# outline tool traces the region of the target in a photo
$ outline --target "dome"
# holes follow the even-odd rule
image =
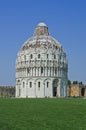
[[[54,38],[49,34],[48,29],[48,28],[45,23],[39,23],[36,28],[34,32],[34,35],[25,42],[22,47],[21,50],[22,51],[28,50],[32,48],[36,48],[41,46],[41,45],[45,48],[47,49],[52,48],[52,49],[56,48],[59,52],[62,48],[62,47],[60,43]]]

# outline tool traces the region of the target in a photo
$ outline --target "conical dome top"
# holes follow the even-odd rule
[[[39,26],[43,26],[47,27],[47,25],[45,23],[41,22],[37,25]]]
[[[37,34],[37,36],[41,35],[45,35],[48,36],[49,34],[47,25],[44,23],[42,22],[38,24],[35,30],[34,36],[35,35],[36,36]]]

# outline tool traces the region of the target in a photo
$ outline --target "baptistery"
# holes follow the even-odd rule
[[[39,23],[35,29],[33,36],[26,41],[22,46],[19,52],[18,53],[16,61],[16,97],[25,98],[33,98],[56,97],[66,97],[67,95],[67,91],[68,73],[68,64],[66,56],[66,54],[63,49],[62,45],[54,38],[49,34],[47,25],[46,24],[41,22],[42,23]]]

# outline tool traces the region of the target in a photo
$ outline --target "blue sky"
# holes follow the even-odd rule
[[[69,64],[68,76],[71,81],[72,81],[76,80],[81,81],[86,84],[86,0],[0,0],[0,85],[15,85],[15,62],[17,55],[17,54],[20,49],[22,45],[27,39],[33,35],[35,27],[36,27],[38,23],[42,21],[46,23],[49,29],[50,34],[59,41],[62,45],[64,49],[67,54],[67,56]]]

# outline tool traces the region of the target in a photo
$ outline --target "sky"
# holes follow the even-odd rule
[[[15,63],[17,56],[17,54],[24,42],[33,35],[35,29],[38,23],[43,22],[48,26],[49,31],[52,36],[60,42],[63,47],[63,48],[67,55],[68,63],[68,79],[72,81],[77,81],[81,82],[82,81],[85,85],[86,83],[86,0],[0,0],[0,86],[6,86],[10,85],[11,86],[15,86]]]

